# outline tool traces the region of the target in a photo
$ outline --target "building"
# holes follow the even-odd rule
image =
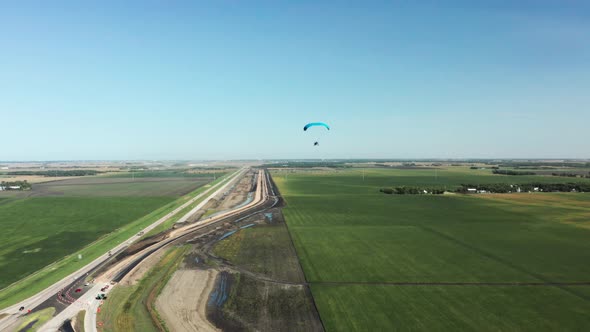
[[[9,186],[8,188],[12,190],[20,190],[21,188],[21,186]]]
[[[477,193],[477,189],[475,188],[468,188],[467,191],[467,193]]]

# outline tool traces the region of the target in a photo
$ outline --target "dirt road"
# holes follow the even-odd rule
[[[208,296],[212,289],[218,272],[211,269],[209,270],[180,270],[176,272],[167,284],[158,298],[156,302],[156,308],[166,322],[171,331],[219,331],[206,319],[206,308]]]

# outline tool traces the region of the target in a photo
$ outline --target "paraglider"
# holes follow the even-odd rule
[[[330,128],[328,124],[321,122],[312,122],[314,123],[309,123],[304,126],[304,131],[306,131],[310,128],[316,126],[322,126],[329,130],[330,130]]]
[[[313,122],[305,125],[303,129],[307,132],[309,128],[316,127],[321,127],[315,130],[310,130],[317,134],[321,134],[319,133],[325,132],[324,128],[329,131],[331,127],[327,124],[323,122]],[[319,139],[315,139],[313,146],[319,146]]]

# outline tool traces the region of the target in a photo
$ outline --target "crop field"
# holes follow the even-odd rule
[[[556,287],[464,286],[423,286],[401,287],[382,285],[338,285],[336,286],[312,286],[313,293],[327,331],[348,331],[352,330],[365,331],[369,330],[376,331],[581,331],[590,324],[588,313],[588,300],[568,293]]]
[[[192,171],[188,171],[180,170],[176,171],[168,170],[162,170],[160,171],[133,171],[125,172],[111,173],[104,175],[105,177],[118,178],[173,178],[186,177],[191,178],[214,177],[212,176],[220,177],[227,173],[227,170],[218,170],[214,171],[210,170]]]
[[[129,183],[124,179],[116,179],[93,177],[50,182],[33,186],[33,190],[21,193],[19,197],[0,195],[0,224],[3,230],[0,234],[0,306],[4,306],[69,273],[76,267],[80,267],[90,259],[106,251],[109,247],[134,234],[141,227],[156,220],[171,208],[184,202],[181,195],[201,187],[211,179],[207,178],[165,179],[148,178]],[[34,276],[41,278],[24,282],[14,283],[55,262],[60,263],[42,274],[52,275],[49,279],[42,275]],[[83,259],[78,261],[75,257],[77,253],[83,254]],[[94,241],[100,244],[89,247]]]
[[[582,329],[590,324],[590,265],[590,193],[535,193],[480,195],[384,195],[378,189],[385,186],[444,184],[450,186],[466,183],[488,183],[561,182],[554,177],[492,175],[489,171],[464,169],[440,170],[421,170],[377,169],[365,170],[364,182],[361,170],[297,172],[274,171],[273,177],[287,203],[283,212],[324,324],[328,331],[369,330],[521,330]],[[588,179],[567,179],[573,182]]]
[[[150,177],[137,179],[125,178],[92,177],[90,178],[82,178],[44,183],[35,185],[34,189],[39,195],[72,196],[84,196],[88,197],[99,196],[156,196],[160,197],[167,196],[177,197],[188,193],[198,187],[213,180],[213,177],[177,178],[154,178]]]

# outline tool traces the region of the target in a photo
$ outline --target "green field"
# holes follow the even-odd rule
[[[313,293],[327,331],[517,331],[581,331],[590,325],[590,318],[588,314],[589,301],[554,287],[492,287],[478,286],[448,287],[426,286],[398,287],[375,285],[311,286]]]
[[[34,185],[33,190],[25,196],[14,198],[0,205],[0,224],[3,228],[0,239],[0,307],[11,304],[36,292],[88,263],[94,258],[138,232],[142,228],[152,223],[199,192],[206,190],[203,186],[210,178],[189,178],[185,180],[172,178],[137,180],[131,184],[125,183],[125,179],[113,179],[93,177],[51,182],[41,185]],[[192,190],[189,196],[180,196]],[[68,192],[63,188],[76,188]],[[77,259],[77,254],[83,255],[81,260]],[[132,189],[124,189],[127,185]]]
[[[590,310],[590,286],[499,286],[492,283],[559,283],[590,282],[590,199],[590,194],[558,193],[475,195],[386,195],[379,192],[380,187],[407,185],[440,185],[452,187],[464,183],[491,183],[558,182],[555,177],[492,175],[489,171],[452,168],[435,170],[366,169],[364,182],[361,170],[331,171],[311,171],[288,173],[277,171],[272,175],[288,205],[283,210],[307,279],[310,283],[323,321],[328,331],[369,330],[536,330],[544,326],[551,331],[562,325],[565,329],[581,329],[590,323],[588,315],[581,314]],[[436,283],[470,283],[474,285],[444,286]],[[398,285],[394,283],[426,283],[430,285]],[[552,306],[537,308],[541,302],[551,302]],[[568,181],[584,181],[588,179],[568,179]]]

